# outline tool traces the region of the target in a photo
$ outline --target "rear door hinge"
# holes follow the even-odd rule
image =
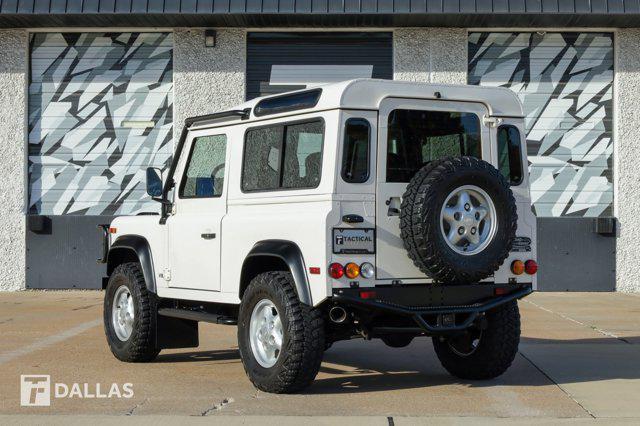
[[[503,123],[503,119],[501,118],[488,116],[486,115],[484,116],[483,117],[483,123],[485,126],[492,127],[496,127]]]

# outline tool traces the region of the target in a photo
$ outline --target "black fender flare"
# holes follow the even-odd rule
[[[256,243],[246,257],[243,263],[240,282],[243,283],[247,272],[248,272],[246,267],[249,259],[260,256],[263,257],[274,257],[283,261],[288,267],[293,277],[295,284],[299,300],[308,306],[312,306],[312,298],[304,260],[302,253],[298,245],[291,241],[283,240],[264,240]]]
[[[141,266],[147,289],[154,294],[156,293],[156,286],[153,262],[150,246],[146,238],[139,235],[125,235],[119,237],[112,243],[107,256],[107,274],[110,276],[114,269],[121,262],[118,262],[119,253],[128,252],[133,253],[137,258]]]

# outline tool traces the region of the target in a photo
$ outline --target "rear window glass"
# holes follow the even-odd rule
[[[517,185],[522,182],[523,175],[522,154],[521,139],[519,130],[515,126],[509,125],[504,125],[499,127],[497,132],[498,152],[498,163],[501,174],[513,185]]]
[[[345,126],[345,130],[342,171],[342,177],[345,182],[352,183],[362,183],[367,181],[369,177],[370,128],[368,120],[357,118],[352,118],[347,120]]]
[[[317,120],[311,122],[288,124],[280,124],[272,126],[248,130],[246,134],[242,178],[242,190],[247,192],[252,191],[264,191],[282,189],[291,189],[314,188],[320,184],[321,173],[324,126],[323,121]]]
[[[481,157],[480,121],[477,115],[473,113],[414,110],[399,110],[391,111],[388,121],[387,172],[387,182],[409,182],[416,172],[431,161],[450,156],[468,156]]]
[[[284,130],[283,126],[278,125],[251,130],[247,132],[245,144],[242,183],[243,190],[249,191],[273,189],[278,188],[279,184],[280,164],[280,158],[281,148]]]
[[[287,95],[273,97],[262,100],[256,106],[253,113],[257,116],[287,112],[297,110],[310,108],[314,107],[317,103],[321,94],[321,89],[317,89],[313,90]]]

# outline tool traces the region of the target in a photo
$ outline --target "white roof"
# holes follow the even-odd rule
[[[435,92],[439,92],[441,100],[476,102],[485,104],[491,116],[523,117],[523,107],[515,93],[507,88],[469,85],[459,85],[424,83],[376,79],[356,79],[342,82],[318,86],[322,91],[318,104],[309,110],[348,109],[378,109],[383,99],[391,97],[427,99],[438,99]],[[280,94],[257,98],[238,106],[234,109],[254,108],[257,103],[266,98],[284,95]],[[290,115],[290,113],[274,114],[268,117],[274,117],[278,115]],[[305,91],[311,88],[307,88],[292,93]],[[301,110],[298,112],[307,112],[308,110]]]

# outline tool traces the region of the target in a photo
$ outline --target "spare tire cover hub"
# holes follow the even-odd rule
[[[446,198],[442,206],[440,216],[440,227],[444,238],[450,248],[462,255],[474,255],[485,249],[490,243],[495,235],[497,226],[496,210],[490,196],[482,189],[474,185],[464,185],[453,190]]]

